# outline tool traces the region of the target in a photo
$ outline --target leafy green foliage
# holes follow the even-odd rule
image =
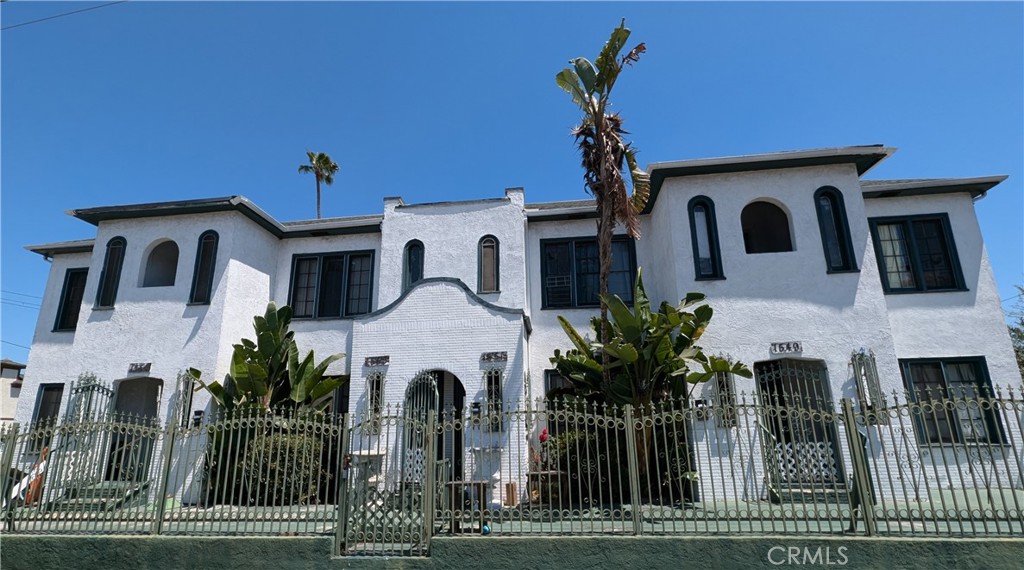
[[[612,90],[624,66],[637,62],[646,49],[642,42],[623,56],[619,55],[630,35],[624,20],[615,28],[596,59],[596,64],[581,56],[568,61],[572,65],[556,73],[556,84],[568,93],[584,115],[573,131],[580,152],[586,188],[594,197],[598,214],[597,233],[599,256],[598,290],[602,300],[600,307],[600,325],[596,337],[605,342],[611,335],[608,323],[608,308],[604,301],[608,291],[608,280],[612,262],[612,237],[615,226],[620,222],[625,226],[629,235],[635,239],[640,237],[639,215],[646,205],[650,191],[650,176],[638,166],[635,148],[623,138],[626,134],[620,114],[609,111]],[[608,384],[608,356],[602,355],[604,383]]]
[[[269,410],[281,407],[317,409],[325,397],[349,380],[348,376],[326,376],[326,371],[331,364],[346,356],[342,353],[331,355],[317,365],[312,349],[301,361],[293,330],[288,330],[293,312],[289,306],[278,307],[272,301],[267,307],[265,314],[254,318],[256,341],[245,339],[234,345],[228,381],[223,385],[216,381],[206,383],[201,378],[201,372],[193,367],[188,370],[201,389],[207,390],[222,409],[245,408],[250,407]]]
[[[622,137],[627,133],[622,127],[622,118],[616,113],[609,113],[611,92],[624,66],[637,62],[646,49],[642,42],[624,55],[619,56],[631,33],[623,19],[619,27],[615,28],[594,63],[584,57],[577,57],[569,61],[570,65],[556,74],[556,84],[570,95],[573,101],[584,113],[580,123],[573,131],[582,156],[582,164],[587,188],[595,198],[599,212],[606,208],[610,217],[603,227],[611,234],[616,220],[621,221],[634,239],[639,237],[639,212],[645,207],[649,194],[649,175],[637,165],[635,148]],[[633,189],[632,195],[628,193],[627,180]],[[608,289],[602,286],[601,294]]]
[[[1018,292],[1017,300],[1012,310],[1008,312],[1009,320],[1008,328],[1018,367],[1022,376],[1024,376],[1024,287],[1017,285],[1016,288]]]
[[[688,396],[695,385],[710,380],[719,372],[727,372],[748,378],[752,377],[751,371],[744,364],[708,354],[697,344],[713,317],[712,307],[701,303],[705,298],[701,293],[690,293],[676,306],[663,301],[657,311],[653,311],[643,285],[642,274],[638,269],[633,307],[629,307],[616,295],[604,296],[611,315],[611,336],[607,342],[588,342],[563,316],[558,319],[574,347],[564,354],[557,350],[550,360],[558,372],[571,383],[570,393],[588,400],[618,405],[630,404],[640,406],[667,399]],[[610,382],[603,382],[601,357],[608,354]],[[600,324],[599,319],[594,319],[595,338]]]
[[[318,494],[319,482],[328,476],[322,463],[324,442],[321,436],[294,431],[281,431],[252,439],[246,447],[242,468],[244,479],[247,483],[250,504],[274,506],[309,504],[315,500]]]

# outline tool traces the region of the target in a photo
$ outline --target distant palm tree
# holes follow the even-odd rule
[[[303,164],[298,166],[298,172],[303,173],[314,173],[316,182],[316,215],[317,219],[321,219],[321,182],[327,185],[332,185],[334,180],[334,176],[340,169],[339,165],[334,162],[327,154],[307,151],[309,164]]]
[[[612,263],[612,236],[617,222],[621,222],[634,240],[640,237],[639,213],[646,205],[650,188],[649,176],[637,164],[635,148],[622,137],[628,133],[623,129],[623,118],[609,110],[611,92],[623,68],[637,61],[646,50],[644,42],[639,44],[623,56],[619,55],[630,35],[623,18],[622,24],[614,30],[594,63],[581,56],[571,60],[572,67],[564,69],[556,75],[556,83],[571,96],[573,101],[583,112],[581,123],[572,130],[581,153],[586,189],[594,196],[599,217],[597,226],[599,257],[600,341],[605,344],[612,337],[607,311],[608,278]],[[605,383],[610,384],[609,359],[606,352],[603,357]]]

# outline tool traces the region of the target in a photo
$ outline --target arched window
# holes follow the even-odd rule
[[[193,304],[206,304],[210,303],[219,236],[214,230],[208,230],[199,237],[192,285],[189,302]]]
[[[499,291],[499,243],[496,237],[489,235],[482,238],[479,243],[479,248],[478,259],[479,263],[478,290],[481,293],[491,293]]]
[[[119,236],[109,240],[106,249],[105,259],[100,277],[100,281],[97,293],[96,308],[114,308],[126,247],[126,239]]]
[[[814,194],[815,206],[817,213],[827,267],[827,272],[857,271],[842,194],[834,187],[827,186],[818,189]]]
[[[721,262],[717,228],[713,202],[705,196],[697,196],[690,200],[688,207],[692,243],[696,277],[697,280],[708,279],[724,279]]]
[[[417,282],[423,279],[424,263],[424,246],[419,240],[412,240],[406,245],[404,256],[403,287],[403,291],[408,289]]]
[[[147,258],[142,285],[144,287],[174,286],[179,251],[175,241],[165,241],[152,248]]]
[[[741,212],[741,223],[745,249],[747,254],[793,251],[788,217],[784,210],[775,204],[763,201],[756,201],[747,205]]]

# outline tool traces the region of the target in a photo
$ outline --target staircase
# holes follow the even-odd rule
[[[130,481],[104,481],[68,490],[63,498],[54,501],[51,508],[73,512],[105,512],[143,504],[146,500],[146,492],[149,486],[149,481],[138,482]]]

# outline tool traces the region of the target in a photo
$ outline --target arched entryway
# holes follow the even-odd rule
[[[448,471],[445,478],[462,478],[464,463],[464,444],[463,431],[456,420],[463,417],[465,397],[465,389],[458,377],[447,371],[439,369],[420,371],[410,382],[406,390],[405,399],[405,416],[407,420],[406,448],[405,457],[406,465],[404,470],[408,473],[419,474],[424,467],[423,454],[426,442],[423,435],[415,431],[414,425],[425,425],[429,410],[434,410],[439,426],[443,427],[436,433],[436,461],[446,461]]]
[[[108,453],[106,479],[113,481],[142,481],[147,478],[152,459],[156,438],[159,431],[158,410],[163,384],[161,379],[147,377],[126,379],[114,383],[114,391],[113,420],[124,427],[112,436]]]

